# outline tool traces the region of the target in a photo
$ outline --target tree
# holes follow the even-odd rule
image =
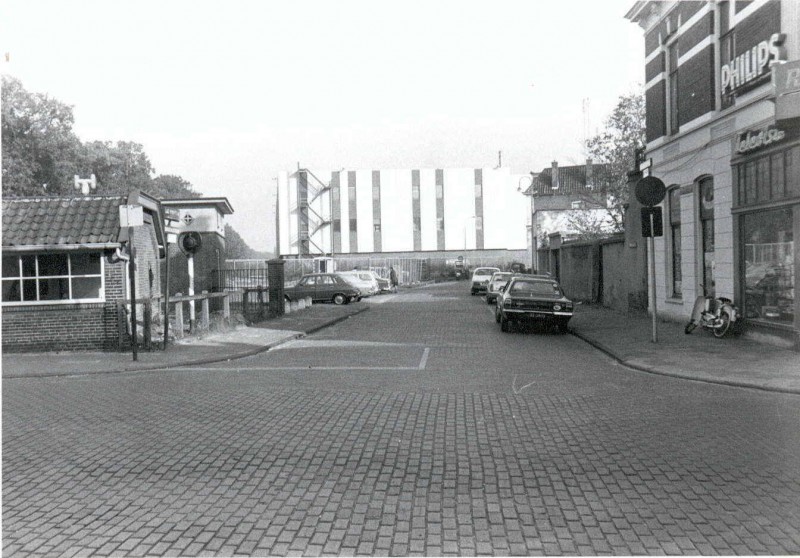
[[[3,75],[2,80],[2,174],[4,195],[40,195],[67,194],[72,186],[81,147],[80,141],[72,131],[74,120],[72,107],[42,94],[28,92],[16,78]]]
[[[152,175],[154,170],[141,144],[133,142],[119,141],[114,144],[108,141],[95,141],[85,144],[79,165],[84,176],[95,174],[98,184],[98,190],[107,193],[126,193],[132,190],[137,189],[148,192],[152,189]]]
[[[237,231],[231,225],[225,224],[226,256],[227,259],[268,259],[272,257],[272,254],[268,252],[259,252],[250,247]]]
[[[196,198],[203,197],[201,193],[196,191],[191,183],[176,175],[158,175],[152,182],[148,193],[160,199],[181,198]]]
[[[604,163],[607,169],[597,177],[595,188],[597,194],[590,196],[595,203],[598,197],[604,198],[606,208],[613,232],[622,232],[624,228],[624,210],[628,200],[627,172],[634,168],[636,150],[644,147],[646,143],[645,112],[645,99],[640,90],[620,97],[616,106],[604,123],[604,130],[588,140],[586,146],[589,157],[596,163]]]

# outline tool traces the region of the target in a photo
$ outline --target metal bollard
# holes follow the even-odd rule
[[[299,308],[299,304],[298,301],[292,301],[290,302],[291,306],[291,310],[292,312],[296,312]]]
[[[312,297],[308,296],[310,297],[306,297],[306,307],[310,307],[314,304],[313,303]]]
[[[284,304],[284,312],[285,314],[289,314],[291,311],[291,305],[289,301],[285,301]]]
[[[306,299],[304,298],[302,298],[297,301],[298,303],[298,309],[304,309],[306,306]]]

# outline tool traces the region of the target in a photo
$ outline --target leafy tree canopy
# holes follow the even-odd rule
[[[2,75],[2,195],[10,196],[76,195],[73,185],[75,174],[85,178],[93,174],[97,177],[97,194],[126,193],[136,188],[161,199],[174,198],[197,198],[202,196],[189,182],[176,175],[160,175],[153,178],[155,171],[142,145],[134,142],[93,141],[82,143],[73,131],[74,117],[72,107],[43,94],[28,92],[17,78]],[[225,225],[229,258],[268,258],[271,254],[254,251],[230,225]]]
[[[587,152],[594,162],[607,164],[607,172],[599,187],[599,191],[606,195],[609,217],[613,223],[613,232],[622,232],[624,211],[628,198],[627,172],[634,168],[636,150],[645,146],[646,140],[644,95],[640,90],[620,97],[617,104],[605,121],[602,131],[587,141]]]
[[[69,192],[80,156],[81,143],[72,130],[74,119],[72,107],[43,94],[27,92],[17,78],[2,76],[2,163],[3,194],[8,195],[55,195]]]

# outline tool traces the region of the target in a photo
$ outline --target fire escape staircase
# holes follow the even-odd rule
[[[301,232],[296,238],[292,237],[292,243],[295,244],[299,242],[306,241],[316,249],[320,254],[324,254],[323,249],[312,240],[313,235],[325,227],[331,227],[332,223],[331,216],[325,217],[316,211],[311,206],[312,202],[319,198],[322,194],[331,190],[331,186],[322,181],[312,172],[308,169],[299,169],[299,172],[305,172],[308,178],[307,183],[307,197],[298,199],[298,217],[307,225],[307,232]]]

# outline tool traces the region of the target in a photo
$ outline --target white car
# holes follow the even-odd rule
[[[495,267],[478,267],[473,272],[471,286],[471,295],[487,292],[487,286],[493,274],[500,271],[500,269]]]
[[[355,287],[361,292],[363,297],[374,295],[380,292],[380,288],[377,281],[372,273],[368,271],[353,270],[349,271],[338,272],[336,273]]]

